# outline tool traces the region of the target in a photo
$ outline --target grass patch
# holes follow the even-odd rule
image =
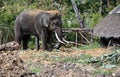
[[[81,54],[79,55],[73,56],[69,56],[62,58],[63,63],[64,62],[68,62],[79,63],[87,63],[90,58],[92,58],[92,56],[85,54]]]
[[[34,73],[38,73],[42,70],[39,68],[31,68],[31,71]]]
[[[100,48],[100,44],[96,42],[95,43],[87,45],[80,47],[80,49],[85,50],[93,49],[98,48]]]
[[[58,52],[54,52],[53,54],[44,53],[34,54],[33,56],[37,58],[41,57],[45,60],[51,62],[67,62],[80,63],[88,63],[89,59],[93,58],[92,57],[91,55],[87,54],[80,54],[72,56],[73,55],[66,56],[58,55],[56,54],[60,54]]]
[[[54,54],[49,55],[47,54],[43,54],[43,56],[42,56],[46,61],[55,62],[67,62],[80,63],[88,63],[89,59],[93,58],[92,57],[91,55],[85,54],[80,54],[72,56],[72,55],[67,56],[63,56]],[[57,53],[56,51],[55,53]],[[47,55],[47,56],[46,57],[46,55]]]
[[[94,70],[94,73],[96,73],[96,74],[107,74],[107,75],[110,75],[112,72],[115,71],[115,70],[112,69],[116,69],[117,67],[119,67],[119,64],[120,64],[120,49],[117,50],[114,50],[112,53],[109,54],[103,55],[99,57],[94,57],[94,58],[92,58],[89,61],[90,64],[92,64],[92,65],[97,66],[98,69]],[[107,70],[104,70],[104,69],[107,69]],[[108,69],[109,69],[109,70]],[[111,69],[111,70],[110,70]]]
[[[62,62],[69,62],[76,63],[85,64],[92,65],[96,67],[98,68],[94,70],[93,69],[93,73],[98,74],[111,74],[112,71],[106,70],[103,69],[113,69],[117,67],[120,62],[120,49],[116,50],[113,50],[115,51],[109,54],[103,55],[99,57],[93,58],[91,55],[87,54],[70,54],[72,53],[67,51],[68,50],[64,51],[55,49],[51,52],[39,52],[33,53],[28,57],[30,57],[30,61],[26,63],[28,65],[32,72],[37,73],[41,71],[41,69],[40,68],[45,65],[43,65],[44,63],[47,64],[45,62],[51,63]],[[98,48],[100,47],[98,43],[94,43],[94,44],[83,46],[85,47],[76,48],[78,47],[71,48],[71,52],[72,50],[77,50],[79,49],[86,50]]]
[[[95,75],[101,74],[110,75],[112,74],[112,70],[104,70],[103,68],[99,68],[94,70],[91,72]]]
[[[97,57],[91,59],[90,62],[93,63],[91,62],[96,63],[100,63],[98,64],[103,65],[103,63],[106,64],[104,63],[109,64],[120,64],[120,49],[118,50],[116,50],[109,54],[103,55],[99,57],[95,58]]]
[[[33,73],[37,73],[41,72],[41,67],[44,66],[40,63],[29,63],[28,65],[30,69]]]
[[[88,50],[93,49],[100,48],[100,44],[96,42],[95,42],[91,44],[87,44],[82,46],[75,47],[77,46],[71,47],[71,48],[75,50]]]

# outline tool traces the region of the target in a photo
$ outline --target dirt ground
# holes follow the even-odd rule
[[[69,62],[57,61],[56,62],[52,60],[48,59],[50,58],[59,57],[63,57],[72,56],[70,57],[76,56],[82,54],[88,54],[94,57],[98,57],[102,55],[107,54],[111,52],[112,48],[111,47],[109,48],[99,48],[87,50],[74,49],[68,48],[61,48],[61,50],[51,52],[39,50],[40,51],[32,50],[27,50],[27,53],[25,50],[24,52],[20,54],[20,56],[22,59],[23,60],[26,62],[27,61],[40,64],[43,66],[39,68],[41,68],[42,69],[40,75],[40,76],[45,77],[94,77],[94,75],[90,73],[91,71],[95,69],[94,67],[90,66],[89,66],[86,64],[77,64]],[[95,76],[97,77],[101,77],[104,75],[102,74],[98,75]],[[116,70],[119,71],[119,68]],[[110,70],[112,69],[108,69],[106,70]]]
[[[45,62],[45,65],[47,63],[46,59],[42,56],[40,56],[36,58],[37,57],[31,57],[34,55],[38,56],[37,55],[37,54],[41,54],[45,55],[43,54],[49,55],[60,56],[64,57],[69,56],[75,56],[79,54],[88,54],[94,57],[98,57],[104,54],[106,54],[110,53],[112,48],[106,48],[108,49],[103,48],[99,48],[87,50],[82,50],[76,49],[78,50],[74,49],[67,48],[63,48],[59,51],[57,51],[53,52],[55,51],[51,52],[45,51],[45,52],[41,50],[37,51],[38,50],[30,50],[24,51],[20,53],[20,57],[25,61],[32,61],[37,59],[43,62]],[[49,64],[49,61],[48,62]]]
[[[101,55],[110,53],[112,48],[106,48],[108,49],[100,48],[93,49],[87,50],[74,49],[66,48],[61,48],[61,50],[55,50],[51,52],[39,50],[40,51],[32,50],[28,50],[30,49],[23,51],[24,50],[8,51],[0,51],[0,77],[120,77],[120,74],[113,75],[109,76],[105,76],[104,74],[94,75],[90,72],[96,68],[91,66],[90,65],[84,64],[83,64],[68,62],[64,62],[58,61],[56,60],[60,58],[58,57],[75,56],[79,54],[88,54],[95,57],[101,56]],[[116,71],[120,72],[120,68],[118,68],[114,70],[118,70]],[[54,62],[53,60],[54,58]]]

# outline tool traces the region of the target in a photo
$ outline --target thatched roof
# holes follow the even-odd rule
[[[109,14],[118,13],[120,13],[120,4],[116,6],[113,10],[109,12]]]
[[[102,20],[97,24],[93,31],[93,34],[96,36],[109,38],[110,37],[120,37],[120,13],[115,13],[113,14],[109,14]]]

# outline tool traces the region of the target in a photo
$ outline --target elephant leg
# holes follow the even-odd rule
[[[22,37],[21,33],[17,32],[19,33],[15,33],[15,40],[20,46],[21,44]]]
[[[36,36],[36,48],[38,51],[40,47],[39,42],[39,36]]]
[[[54,40],[52,39],[54,39],[52,35],[51,31],[47,31],[48,36],[47,37],[47,43],[49,44],[49,48],[51,48],[52,49],[54,45],[53,46]]]
[[[22,39],[23,41],[23,50],[24,50],[28,48],[28,40],[30,37],[30,35],[25,35],[25,37],[24,35]]]
[[[41,33],[42,46],[43,50],[48,50],[47,41],[47,35],[46,30],[42,30]]]

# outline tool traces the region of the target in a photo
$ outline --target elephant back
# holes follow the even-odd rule
[[[50,15],[56,15],[54,14],[61,15],[59,11],[57,10],[50,10],[45,12],[52,14]]]
[[[60,15],[61,15],[59,11],[57,10],[47,10],[49,11],[45,10],[33,9],[29,9],[27,10],[26,10],[20,13],[22,15],[23,15],[36,16],[37,15],[41,12],[45,12],[50,14],[53,15],[57,15],[55,14]]]

